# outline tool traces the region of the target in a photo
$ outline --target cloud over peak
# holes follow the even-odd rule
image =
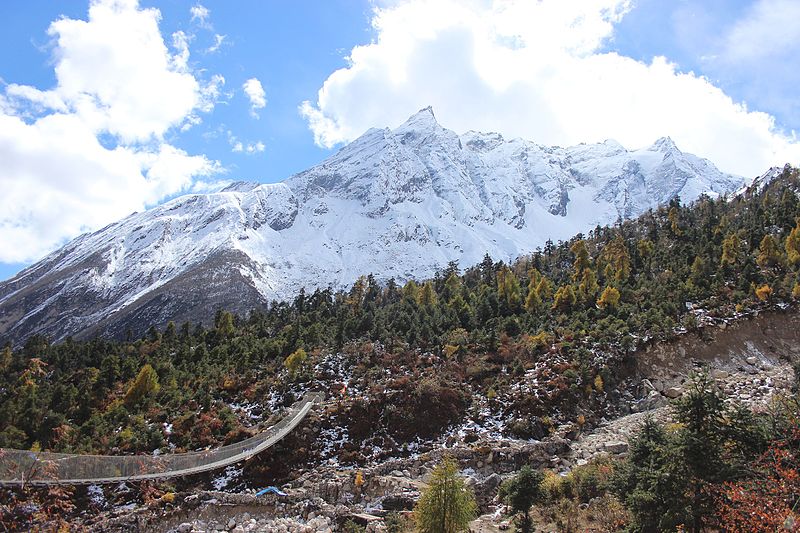
[[[603,49],[613,39],[615,26],[632,8],[631,0],[593,0],[586,2],[499,0],[487,3],[446,0],[410,0],[375,9],[372,21],[376,36],[370,44],[354,47],[348,57],[349,65],[332,73],[319,90],[316,102],[302,102],[300,109],[319,145],[328,147],[351,140],[370,127],[397,125],[423,105],[433,105],[442,124],[456,130],[496,131],[546,144],[567,145],[613,138],[631,148],[645,146],[660,137],[670,134],[683,149],[711,159],[726,171],[753,176],[771,165],[800,160],[800,144],[777,129],[772,116],[749,110],[702,76],[684,72],[664,57],[655,57],[649,62],[641,62]]]

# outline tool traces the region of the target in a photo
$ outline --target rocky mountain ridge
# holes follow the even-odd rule
[[[236,183],[216,193],[186,195],[76,239],[8,281],[0,283],[0,338],[17,342],[36,332],[55,339],[104,332],[121,337],[128,328],[138,335],[146,325],[185,320],[207,321],[218,307],[244,312],[269,300],[290,298],[302,288],[347,287],[360,275],[373,272],[381,280],[426,278],[452,260],[468,267],[486,255],[508,261],[544,245],[549,240],[561,240],[622,218],[631,218],[677,197],[689,202],[702,194],[723,195],[740,189],[745,179],[722,173],[708,161],[680,151],[668,136],[643,149],[630,151],[613,141],[565,148],[541,146],[521,139],[506,140],[500,134],[469,132],[460,136],[438,124],[431,109],[426,107],[395,129],[372,129],[325,161],[278,184]]]

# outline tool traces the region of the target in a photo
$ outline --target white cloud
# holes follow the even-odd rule
[[[219,34],[214,34],[214,43],[210,47],[206,49],[206,53],[214,53],[220,49],[227,36]]]
[[[355,138],[370,127],[396,125],[420,108],[432,104],[442,124],[458,131],[473,129],[523,137],[545,144],[567,145],[613,138],[631,148],[649,145],[658,137],[670,135],[682,149],[710,158],[724,170],[752,176],[775,164],[800,161],[800,147],[796,140],[777,130],[772,116],[746,109],[702,76],[681,72],[665,58],[655,57],[649,64],[599,50],[613,35],[614,26],[632,6],[628,0],[593,0],[584,2],[497,0],[490,4],[449,0],[411,0],[376,9],[372,22],[377,36],[372,43],[352,49],[348,66],[331,73],[319,91],[316,103],[304,102],[300,107],[318,144],[328,147]]]
[[[263,108],[266,106],[266,101],[265,92],[261,83],[257,78],[249,78],[243,85],[243,89],[249,100],[251,105],[251,113],[255,118],[259,118],[255,110]]]
[[[192,155],[163,141],[168,132],[199,122],[197,112],[210,111],[225,79],[213,76],[208,83],[198,79],[188,68],[188,38],[180,33],[173,36],[174,55],[167,48],[158,27],[160,13],[153,9],[139,9],[136,0],[93,0],[87,21],[62,18],[52,23],[48,31],[53,39],[56,86],[49,91],[15,84],[7,86],[0,108],[0,191],[0,262],[21,262],[33,260],[84,231],[95,229],[174,194],[194,187],[198,180],[220,172],[219,164],[201,155]]]
[[[251,155],[265,151],[265,146],[263,142],[259,141],[252,143],[244,143],[235,136],[232,131],[228,130],[227,133],[228,141],[231,147],[231,151],[235,153],[244,153]]]
[[[752,7],[749,13],[734,25],[725,38],[725,48],[722,56],[726,61],[739,62],[752,62],[784,53],[788,49],[800,49],[800,26],[798,22],[800,18],[800,3],[796,0],[758,0]]]
[[[210,10],[204,6],[198,3],[190,8],[191,20],[192,22],[196,22],[199,26],[205,29],[212,29],[210,22]]]

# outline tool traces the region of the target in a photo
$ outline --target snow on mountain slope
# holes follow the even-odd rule
[[[187,195],[78,238],[0,286],[0,335],[17,339],[38,331],[59,339],[70,334],[103,330],[120,333],[120,323],[136,330],[139,324],[129,317],[160,323],[170,319],[208,320],[217,304],[243,311],[267,300],[289,298],[302,288],[344,287],[366,272],[400,281],[429,276],[453,259],[466,266],[479,262],[487,251],[495,259],[509,260],[542,246],[548,239],[560,240],[619,219],[633,217],[678,195],[687,202],[704,193],[712,196],[734,191],[743,185],[744,179],[719,172],[709,161],[681,152],[669,138],[661,138],[652,146],[630,152],[614,141],[565,148],[541,146],[521,139],[506,140],[498,134],[469,132],[460,136],[438,124],[431,109],[427,107],[396,129],[373,129],[320,164],[277,184],[236,183],[217,193]]]

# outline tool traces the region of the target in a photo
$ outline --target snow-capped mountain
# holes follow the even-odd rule
[[[303,288],[348,286],[361,274],[372,273],[379,279],[395,278],[398,282],[429,276],[453,259],[463,266],[475,265],[487,252],[495,259],[510,260],[551,240],[565,239],[600,225],[635,216],[676,196],[690,202],[703,193],[713,196],[735,191],[744,184],[743,178],[722,173],[711,162],[680,151],[669,138],[662,138],[650,147],[629,151],[614,141],[563,148],[542,146],[522,139],[504,139],[500,134],[469,132],[460,136],[438,124],[430,107],[417,113],[396,129],[372,129],[318,165],[276,184],[237,183],[217,193],[185,195],[78,238],[0,286],[0,336],[18,341],[31,333],[44,333],[53,338],[104,331],[120,336],[128,327],[138,334],[145,325],[184,320],[208,320],[220,306],[242,312],[270,300],[290,297]]]

